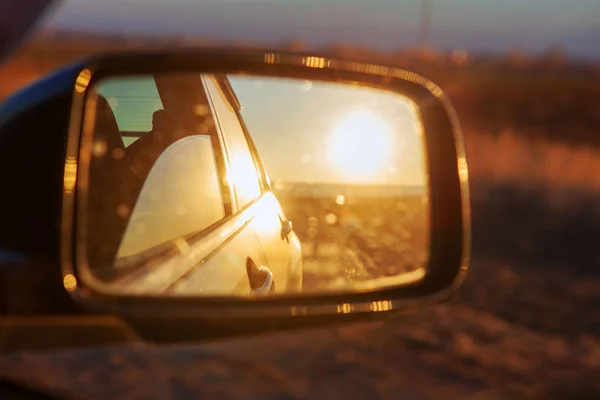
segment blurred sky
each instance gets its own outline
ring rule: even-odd
[[[270,43],[296,37],[317,45],[332,42],[353,42],[382,49],[399,48],[417,43],[421,0],[151,0],[64,0],[43,23],[41,27],[61,27],[118,32],[171,33],[210,37],[222,39]],[[572,55],[600,58],[600,0],[434,0],[432,43],[439,48],[465,48],[477,51],[504,51],[515,47],[534,52],[541,51],[554,44],[562,44]]]

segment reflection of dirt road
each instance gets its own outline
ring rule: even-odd
[[[307,245],[303,246],[303,267],[304,271],[303,282],[303,291],[310,292],[337,289],[341,289],[347,287],[353,276],[363,275],[365,271],[364,267],[355,254],[349,249],[342,251],[341,246],[334,242],[320,242],[316,254],[312,254],[312,246]]]
[[[407,283],[416,274],[422,273],[429,254],[429,221],[427,201],[423,196],[397,192],[388,187],[377,189],[375,196],[364,188],[321,185],[310,185],[298,188],[292,184],[277,194],[288,219],[293,221],[294,229],[302,244],[305,276],[303,287],[310,292],[337,289],[349,290],[350,286],[359,287],[378,285]],[[358,192],[354,194],[336,195],[336,193],[346,193],[351,189]]]
[[[402,268],[395,268],[391,274],[389,268],[373,265],[369,258],[365,258],[365,254],[360,254],[357,249],[351,248],[336,242],[323,242],[319,245],[317,254],[313,254],[311,250],[312,246],[303,246],[303,267],[304,271],[303,292],[325,292],[335,290],[351,291],[358,290],[365,290],[390,286],[397,286],[422,279],[425,269],[414,266]]]

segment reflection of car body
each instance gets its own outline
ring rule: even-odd
[[[103,245],[109,257],[94,261],[95,255],[90,254],[92,270],[101,278],[131,291],[148,293],[167,292],[178,295],[220,295],[299,291],[302,284],[302,267],[300,243],[273,193],[257,152],[245,128],[236,98],[225,77],[184,73],[145,79],[128,79],[100,86],[94,135],[92,168],[90,174],[91,188],[98,187],[98,196],[91,192],[89,231],[92,239]],[[128,198],[120,191],[111,204],[110,193],[117,192],[117,182],[131,191]],[[122,177],[119,182],[113,174],[115,162]],[[155,118],[152,130],[148,130],[153,114]],[[108,236],[118,238],[112,244],[107,241]],[[156,262],[157,254],[165,255]],[[99,211],[100,218],[92,219]]]

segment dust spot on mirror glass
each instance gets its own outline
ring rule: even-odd
[[[186,215],[188,211],[186,207],[184,206],[179,206],[177,207],[176,208],[176,213],[178,216],[182,216]]]
[[[196,132],[201,135],[206,134],[208,133],[209,129],[206,123],[201,123],[196,126]]]
[[[327,213],[325,217],[325,222],[330,225],[334,225],[338,220],[338,217],[333,213]]]
[[[285,187],[285,186],[282,182],[278,181],[274,183],[274,189],[280,191],[284,189]]]
[[[310,91],[313,87],[313,85],[312,81],[307,81],[309,80],[305,81],[304,82],[299,88],[300,91],[304,93],[306,93]]]
[[[118,98],[114,97],[109,97],[108,96],[107,101],[113,110],[117,110],[119,106],[119,102]]]
[[[93,142],[92,149],[92,153],[94,157],[99,158],[104,157],[107,151],[107,145],[105,141],[103,140],[96,140]]]
[[[121,148],[116,148],[112,150],[112,156],[115,160],[119,160],[123,159],[125,155],[125,151]]]
[[[147,226],[145,223],[141,222],[137,222],[134,226],[134,231],[136,234],[141,235],[145,234],[147,231]]]
[[[149,200],[152,201],[156,201],[160,199],[161,197],[161,195],[159,191],[157,190],[151,190],[153,191],[149,191],[148,196]]]
[[[123,204],[122,204],[118,206],[116,211],[118,216],[122,218],[125,218],[129,216],[130,214],[130,209],[127,205]]]
[[[194,108],[194,113],[199,116],[205,116],[209,115],[210,111],[209,107],[207,105],[201,104],[196,104]]]
[[[253,82],[252,88],[256,91],[260,91],[262,90],[264,85],[262,81],[257,81]]]

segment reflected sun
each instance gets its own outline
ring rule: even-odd
[[[392,143],[390,127],[386,121],[378,115],[368,111],[362,110],[347,114],[337,121],[330,136],[328,146],[328,159],[343,179],[350,181],[363,181],[374,180],[378,174],[382,172],[390,160]]]

